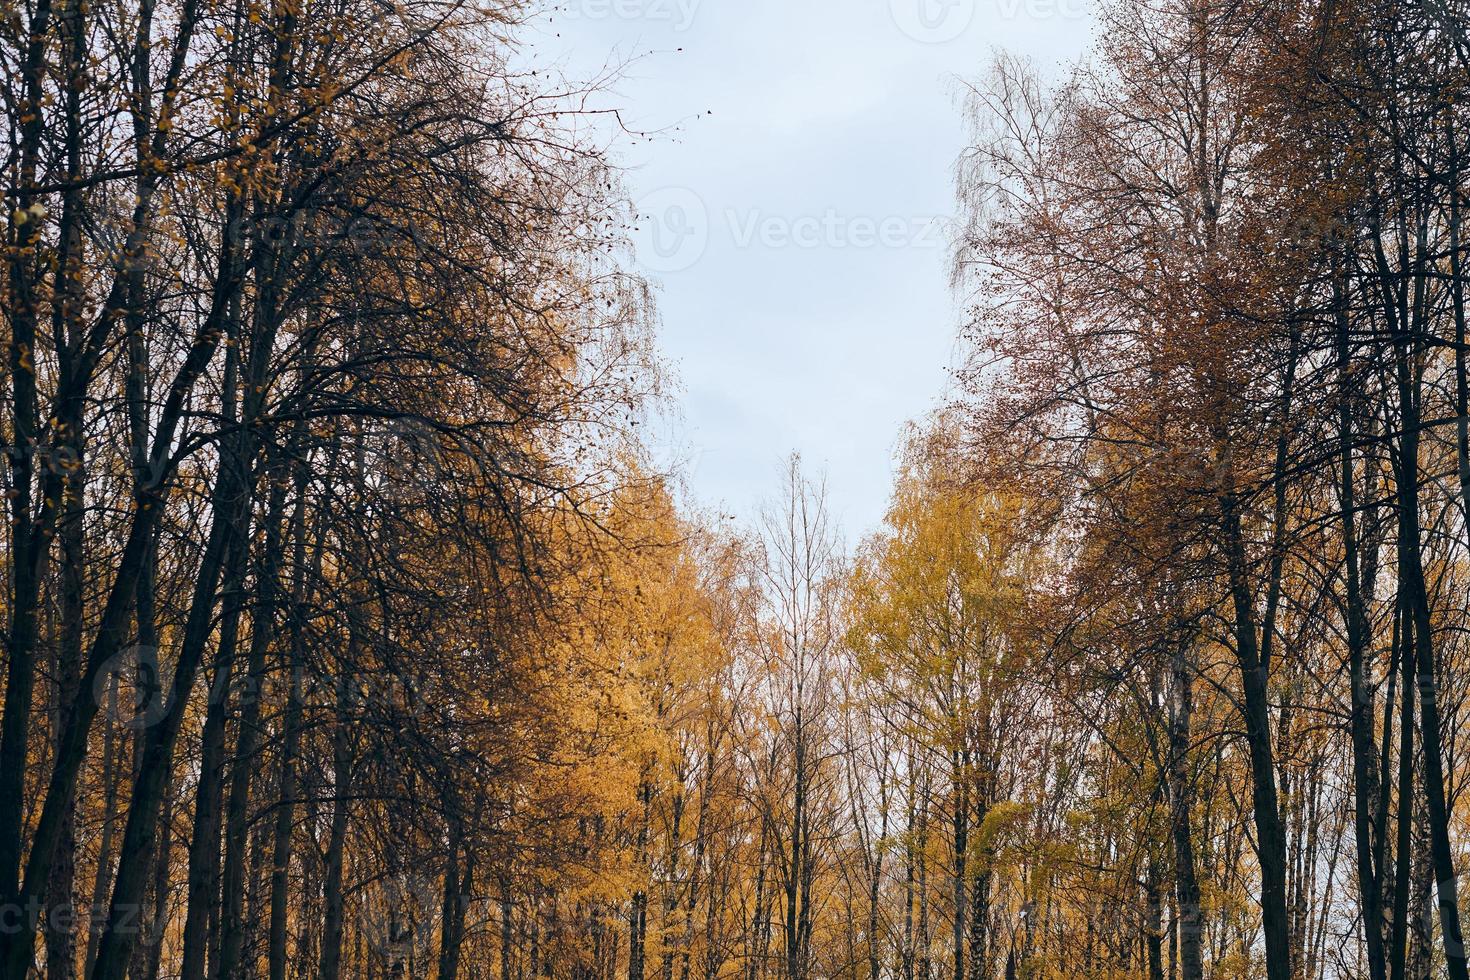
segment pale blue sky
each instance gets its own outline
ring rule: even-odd
[[[955,347],[957,313],[948,288],[947,220],[953,212],[952,167],[966,139],[956,100],[956,76],[978,76],[998,48],[1031,58],[1043,72],[1059,72],[1083,53],[1091,30],[1091,0],[567,0],[538,23],[537,59],[557,61],[572,77],[593,75],[601,66],[635,59],[601,103],[620,107],[629,126],[667,132],[653,141],[620,140],[616,156],[628,169],[629,191],[647,217],[638,236],[639,262],[659,286],[660,344],[681,383],[678,419],[656,438],[666,456],[679,459],[696,502],[746,519],[775,488],[780,462],[793,449],[826,475],[833,509],[850,541],[877,526],[886,504],[897,445],[905,423],[926,414],[942,395]]]

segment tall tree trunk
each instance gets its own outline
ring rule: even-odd
[[[196,785],[192,835],[188,855],[186,907],[180,980],[204,980],[210,921],[216,917],[219,888],[221,786],[229,702],[232,693],[237,641],[242,608],[245,573],[249,557],[249,508],[244,499],[233,509],[224,560],[223,614],[219,627],[218,653],[213,668],[207,675],[209,682],[205,722],[201,738],[199,778]],[[227,347],[222,416],[228,424],[235,422],[237,414],[238,343]],[[238,303],[231,321],[238,323]],[[253,481],[246,477],[242,486],[250,487]],[[242,458],[236,465],[247,465]]]
[[[520,980],[513,972],[512,960],[514,933],[513,908],[510,877],[506,873],[500,880],[500,980]]]
[[[1467,365],[1467,320],[1461,234],[1461,216],[1460,149],[1454,125],[1454,114],[1447,115],[1447,147],[1449,158],[1449,239],[1450,289],[1456,341],[1454,358],[1456,418],[1456,441],[1460,496],[1465,533],[1470,537],[1470,375]]]
[[[52,771],[32,837],[23,880],[19,876],[23,839],[25,773],[34,672],[38,589],[50,551],[45,541],[62,495],[62,474],[56,467],[42,475],[39,516],[32,514],[32,493],[39,434],[35,343],[38,314],[37,247],[44,222],[12,220],[9,272],[10,297],[11,465],[10,618],[5,704],[0,726],[0,906],[16,908],[44,905],[63,826],[72,808],[88,729],[99,707],[94,682],[122,643],[120,628],[131,600],[140,555],[158,512],[143,515],[145,496],[138,495],[132,529],[74,702],[64,707]],[[57,405],[83,401],[121,307],[136,311],[139,262],[157,180],[144,166],[137,179],[130,234],[101,310],[84,340],[68,338],[65,355],[70,363],[54,396]],[[15,154],[14,215],[26,212],[37,202],[41,140],[48,122],[42,109],[52,3],[39,0],[32,9],[18,75],[26,106]],[[226,275],[218,277],[205,330],[198,332],[173,387],[180,397],[170,399],[161,413],[159,432],[171,443],[186,391],[214,348],[214,320]],[[156,119],[171,114],[200,10],[199,0],[185,0]],[[0,973],[17,976],[29,968],[34,941],[33,922],[25,916],[19,929],[0,931]],[[163,159],[168,133],[147,130],[152,92],[135,90],[135,158]],[[72,26],[70,89],[79,96],[87,70],[84,57],[85,28],[79,23],[85,8],[78,7]],[[133,43],[142,77],[148,77],[153,3],[149,0],[140,6]],[[64,233],[60,269],[65,273],[72,257],[65,251],[73,237]],[[80,140],[71,140],[68,165],[79,166]],[[229,271],[231,250],[226,246],[220,270]]]
[[[1345,277],[1339,271],[1333,278],[1335,319],[1337,331],[1338,408],[1341,530],[1344,550],[1345,613],[1351,692],[1350,718],[1354,795],[1354,825],[1359,892],[1362,900],[1362,917],[1370,980],[1387,980],[1387,966],[1383,934],[1382,889],[1379,865],[1375,858],[1381,852],[1377,840],[1387,829],[1381,824],[1375,827],[1374,808],[1380,792],[1374,737],[1374,690],[1367,663],[1370,632],[1363,594],[1357,525],[1357,503],[1353,445],[1353,407],[1357,400],[1350,369],[1350,340]]]
[[[37,605],[47,543],[34,523],[33,498],[39,431],[36,366],[36,340],[40,298],[39,265],[34,259],[42,232],[42,222],[12,219],[7,241],[9,292],[8,298],[11,442],[7,452],[10,471],[9,610],[10,614],[4,707],[0,722],[0,908],[25,907],[20,898],[20,864],[23,851],[25,784],[36,670]],[[30,110],[12,153],[17,162],[14,204],[17,214],[37,204],[36,184],[42,149],[47,44],[52,13],[52,0],[39,0],[30,12],[28,41],[15,79]],[[8,955],[9,976],[22,976],[30,961],[34,932],[6,930],[0,941],[12,946],[27,945],[23,955]]]
[[[653,789],[649,771],[645,770],[641,776],[638,793],[641,813],[636,843],[637,872],[640,876],[639,887],[634,891],[629,910],[629,980],[644,980],[646,965],[646,945],[648,894],[648,852],[651,823],[652,795]]]
[[[1146,939],[1149,980],[1164,980],[1163,965],[1163,899],[1161,877],[1156,863],[1151,857],[1148,864],[1145,888],[1145,897],[1147,913],[1147,924]],[[1008,974],[1014,975],[1014,955],[1008,959]]]
[[[1442,936],[1450,980],[1470,980],[1458,907],[1458,889],[1449,834],[1450,814],[1445,787],[1436,662],[1431,615],[1422,562],[1419,493],[1419,429],[1421,422],[1418,369],[1409,339],[1400,337],[1396,345],[1396,368],[1402,429],[1398,474],[1399,588],[1405,599],[1413,627],[1415,668],[1417,672],[1423,767],[1422,783],[1429,822],[1431,855],[1433,860]]]
[[[343,926],[343,864],[351,804],[353,762],[348,727],[345,684],[338,684],[338,712],[333,737],[334,800],[326,859],[324,890],[324,919],[318,980],[339,980]],[[441,980],[447,980],[443,974],[441,964]]]
[[[917,932],[918,954],[916,969],[918,980],[929,980],[933,977],[931,946],[930,899],[928,880],[929,782],[927,777],[924,782],[924,789],[920,797],[918,863],[918,882],[919,908]]]
[[[675,789],[671,807],[671,819],[667,842],[668,864],[668,878],[671,885],[667,887],[664,901],[662,930],[660,975],[663,980],[673,980],[673,967],[675,951],[671,941],[674,934],[673,921],[678,905],[678,894],[675,886],[678,882],[679,860],[683,846],[682,835],[683,815],[686,803],[682,789]],[[676,773],[676,779],[681,781],[677,784],[682,787],[682,775]]]
[[[457,831],[452,841],[446,870],[441,918],[441,945],[438,980],[457,980],[465,934],[465,923],[468,907],[473,898],[474,880],[474,855],[465,845],[462,831]]]
[[[1414,754],[1413,743],[1415,690],[1413,621],[1401,604],[1396,612],[1398,651],[1402,679],[1399,758],[1398,763],[1398,815],[1394,878],[1393,907],[1388,955],[1391,980],[1404,980],[1407,963],[1408,922],[1410,898],[1413,890],[1411,881],[1412,835],[1414,807]]]
[[[225,854],[221,880],[221,901],[219,959],[212,976],[220,979],[234,976],[242,961],[246,928],[245,918],[246,876],[249,846],[248,820],[252,781],[258,762],[262,692],[265,681],[268,648],[274,635],[287,493],[279,482],[275,482],[270,496],[251,619],[251,633],[233,763],[229,783],[229,798],[225,821]]]
[[[305,578],[304,529],[297,520],[295,554],[297,563],[291,615],[291,636],[285,668],[288,678],[289,691],[283,726],[277,801],[271,847],[268,962],[270,980],[286,980],[288,904],[295,806],[299,783],[297,769],[303,713],[304,653],[304,600]],[[299,513],[304,513],[304,506],[298,503]]]
[[[1169,775],[1171,803],[1170,819],[1175,859],[1176,888],[1178,909],[1177,924],[1181,980],[1203,980],[1201,889],[1196,875],[1192,828],[1193,781],[1189,771],[1188,759],[1192,734],[1193,688],[1195,673],[1189,654],[1191,648],[1187,640],[1181,640],[1175,646],[1172,668],[1175,703],[1170,731]]]
[[[904,920],[901,953],[901,980],[915,980],[915,910],[916,888],[916,807],[914,799],[915,780],[912,775],[913,761],[910,757],[911,774],[908,783],[906,831],[904,839],[905,866],[904,879]]]
[[[884,852],[888,830],[888,809],[885,801],[880,803],[882,807],[878,840],[873,845],[872,867],[868,884],[868,897],[867,938],[869,966],[869,980],[880,980],[882,968],[879,937],[880,925],[880,907]]]
[[[109,680],[104,725],[101,778],[103,799],[97,861],[90,899],[87,908],[88,935],[82,977],[91,976],[101,932],[93,920],[97,911],[101,908],[111,876],[114,834],[117,817],[118,778],[116,773],[118,752],[116,717],[118,677],[114,674]]]
[[[989,923],[990,873],[983,869],[974,875],[969,897],[970,911],[970,925],[968,938],[969,952],[969,980],[986,980],[990,973]],[[981,822],[977,819],[975,826],[980,826]]]
[[[1261,878],[1261,902],[1268,980],[1291,980],[1291,953],[1287,904],[1286,843],[1277,790],[1275,754],[1272,738],[1266,667],[1261,657],[1260,636],[1247,577],[1247,561],[1240,522],[1239,502],[1234,490],[1228,488],[1222,499],[1226,559],[1234,610],[1233,631],[1242,686],[1246,741],[1251,762],[1252,795],[1258,862]]]
[[[952,751],[953,783],[953,887],[953,980],[965,980],[965,936],[967,913],[967,868],[969,843],[968,812],[969,808],[968,791],[967,759],[958,751]]]
[[[293,567],[289,606],[289,633],[283,657],[288,693],[282,726],[277,801],[271,836],[269,890],[268,967],[270,980],[286,980],[288,905],[296,797],[299,792],[298,759],[304,708],[302,701],[306,668],[306,605],[308,593],[307,514],[306,494],[308,474],[298,454],[294,477],[296,499],[291,531]],[[292,441],[298,448],[306,444],[300,423]]]
[[[713,907],[715,903],[713,876],[706,867],[706,858],[709,839],[709,818],[714,790],[714,782],[718,745],[713,722],[706,723],[705,754],[701,783],[700,800],[695,821],[694,851],[691,862],[689,885],[686,891],[684,913],[684,936],[682,942],[680,980],[690,980],[695,929],[695,917],[701,893],[701,875],[706,876],[707,906]]]
[[[153,878],[150,888],[152,902],[146,943],[134,944],[130,974],[138,980],[159,980],[164,943],[168,925],[169,883],[171,878],[173,813],[175,799],[171,780],[165,783],[160,834],[156,845],[157,851],[152,862]]]
[[[123,980],[134,935],[124,924],[142,898],[158,825],[158,812],[173,760],[173,753],[213,624],[218,587],[227,555],[235,549],[251,482],[252,440],[243,435],[227,442],[233,451],[223,452],[212,498],[214,519],[199,568],[168,700],[161,719],[146,731],[142,764],[135,780],[107,926],[102,936],[93,980]]]
[[[167,498],[167,484],[161,478],[137,483],[126,542],[117,563],[114,580],[86,661],[76,699],[64,714],[65,723],[35,829],[17,907],[43,902],[66,811],[71,807],[87,749],[89,730],[101,705],[94,693],[100,686],[98,681],[127,640],[127,624],[137,586],[143,576],[161,512]],[[159,417],[147,472],[162,474],[192,388],[219,344],[226,300],[239,285],[231,245],[223,247],[208,316],[204,318],[173,381]],[[0,933],[0,974],[21,975],[31,957],[35,934],[31,923],[26,919],[19,929]],[[124,845],[118,878],[123,882],[123,862],[147,860],[136,837],[132,849]],[[192,686],[193,670],[182,656],[175,674],[175,687]],[[157,784],[161,779],[156,766],[149,769],[151,793],[140,802],[156,810]],[[173,747],[168,716],[154,730],[161,746]],[[4,847],[5,788],[0,785],[0,851]],[[151,833],[154,813],[145,818],[140,812],[136,834]],[[127,887],[136,891],[142,882],[130,872]],[[100,968],[110,930],[103,934],[98,963]],[[0,879],[6,857],[0,852]],[[135,810],[130,810],[129,822],[132,826]]]
[[[81,438],[82,406],[73,402],[64,410],[60,430],[66,436],[70,449],[59,530],[61,557],[61,620],[59,633],[56,700],[52,718],[51,733],[55,750],[59,752],[65,725],[64,713],[78,696],[82,666],[85,574],[85,549],[84,534],[86,482]],[[75,922],[76,815],[74,802],[66,811],[48,886],[49,908],[63,910],[66,917]],[[54,918],[46,934],[47,980],[69,980],[75,974],[75,927],[58,927]]]
[[[801,880],[806,868],[805,857],[807,848],[808,794],[807,748],[801,707],[798,703],[795,714],[793,774],[793,807],[788,838],[785,845],[788,849],[783,884],[785,903],[785,980],[805,980],[802,938],[803,926],[803,908],[801,898]]]
[[[82,283],[81,194],[71,190],[63,195],[53,306],[53,326],[63,390],[73,392],[60,407],[56,436],[59,450],[49,461],[50,478],[60,475],[64,498],[60,504],[61,620],[58,647],[57,696],[51,734],[55,751],[59,751],[65,724],[64,713],[77,696],[82,668],[85,577],[86,460],[84,443],[85,403],[77,387],[75,351],[82,340],[80,289]],[[58,12],[64,67],[67,172],[69,181],[81,177],[83,165],[82,94],[86,86],[88,33],[82,0],[65,0]],[[72,924],[64,929],[53,924],[46,934],[47,980],[71,980],[75,976],[77,912],[75,905],[76,844],[75,805],[67,809],[56,860],[47,889],[52,908],[64,908]]]
[[[1409,925],[1410,939],[1407,974],[1409,980],[1435,980],[1432,902],[1435,891],[1433,881],[1433,860],[1429,852],[1429,843],[1421,822],[1414,835],[1413,882],[1407,890],[1412,894],[1412,907]]]

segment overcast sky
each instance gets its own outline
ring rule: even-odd
[[[621,140],[616,151],[645,220],[638,241],[640,263],[659,286],[660,344],[682,385],[677,422],[656,437],[666,458],[679,458],[696,502],[745,518],[775,490],[781,459],[794,449],[826,476],[834,512],[850,541],[878,526],[885,508],[895,451],[905,423],[925,415],[942,395],[955,347],[957,316],[947,285],[947,222],[954,211],[951,172],[966,136],[956,99],[957,76],[977,77],[998,48],[1029,57],[1046,73],[1060,72],[1082,55],[1091,31],[1090,0],[570,0],[539,23],[538,59],[558,61],[570,75],[587,77],[604,65],[636,58],[604,102],[622,108],[629,126],[666,133],[652,142]]]

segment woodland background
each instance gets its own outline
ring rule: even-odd
[[[669,396],[655,344],[655,295],[630,260],[632,212],[587,89],[515,67],[529,6],[499,0],[7,0],[0,9],[4,163],[4,681],[0,744],[0,975],[9,978],[494,978],[498,980],[975,980],[1037,978],[1464,978],[1470,522],[1470,382],[1463,224],[1470,160],[1470,11],[1453,0],[1108,0],[1092,57],[1056,85],[1002,56],[968,89],[972,144],[959,161],[954,286],[965,305],[964,362],[950,403],[907,433],[886,526],[849,553],[816,478],[793,456],[762,519],[748,528],[688,505],[638,436]]]

